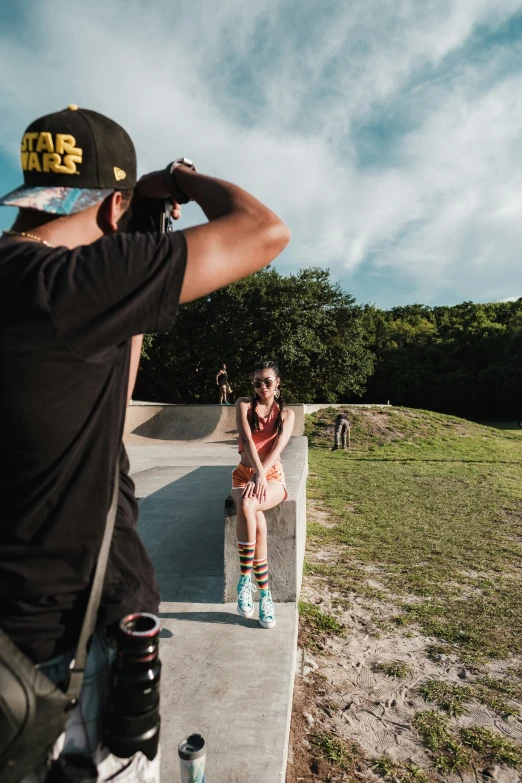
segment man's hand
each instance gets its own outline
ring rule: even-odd
[[[182,208],[180,204],[176,202],[173,202],[171,213],[171,217],[175,220],[178,220],[181,216],[181,212]]]
[[[135,188],[134,197],[139,199],[144,198],[168,198],[173,201],[174,207],[172,217],[177,220],[181,214],[181,204],[186,203],[188,198],[184,192],[177,185],[175,176],[167,174],[166,170],[162,170],[149,173],[141,177]],[[180,163],[175,170],[181,168],[185,171],[190,172],[194,170]]]
[[[140,178],[134,190],[133,199],[153,198],[154,199],[170,199],[172,202],[172,208],[171,215],[174,220],[178,220],[181,216],[181,205],[178,199],[183,200],[181,195],[175,193],[175,188],[169,189],[167,186],[167,179],[164,171],[148,173]]]
[[[165,172],[162,170],[149,173],[142,176],[137,183],[134,192],[134,197],[139,198],[172,198],[174,195],[169,188],[167,180],[165,176]]]

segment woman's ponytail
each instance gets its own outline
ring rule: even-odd
[[[281,389],[279,386],[279,396],[277,399],[278,408],[279,408],[277,423],[277,429],[278,435],[281,435],[283,428],[283,418],[282,414],[283,414],[284,403],[283,394]]]
[[[251,408],[250,427],[252,432],[256,432],[259,431],[259,417],[257,413],[258,399],[254,389],[251,402]]]

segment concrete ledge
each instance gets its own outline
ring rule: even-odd
[[[300,594],[306,537],[306,481],[308,469],[308,442],[306,437],[292,437],[281,457],[287,481],[288,499],[275,508],[265,512],[268,530],[268,554],[271,591],[276,602],[296,602]],[[239,576],[239,568],[236,537],[236,509],[230,495],[225,502],[224,569],[224,603],[236,601],[236,588]]]

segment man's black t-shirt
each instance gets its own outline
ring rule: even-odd
[[[0,626],[31,659],[38,663],[76,645],[110,502],[117,457],[120,457],[119,505],[99,620],[105,625],[132,611],[158,611],[159,596],[151,563],[136,532],[137,509],[127,456],[121,442],[126,406],[131,337],[136,334],[169,330],[175,318],[186,264],[186,244],[182,231],[169,234],[116,234],[73,250],[10,240],[0,244],[0,440],[5,462],[0,474]]]

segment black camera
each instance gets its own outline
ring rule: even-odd
[[[117,655],[111,671],[110,688],[104,723],[104,745],[117,757],[128,758],[140,750],[150,760],[154,759],[158,750],[160,727],[160,687],[161,665],[158,652],[160,624],[157,616],[147,613],[129,614],[120,621],[117,634]]]
[[[138,232],[158,232],[162,233],[173,230],[173,221],[172,217],[173,201],[169,198],[156,199],[146,198],[133,199],[130,206],[121,222],[121,230],[131,233]],[[168,164],[164,172],[167,184],[172,184],[173,172],[177,166],[184,166],[196,172],[195,163],[183,156]],[[186,204],[192,199],[177,188],[177,199],[180,204]]]
[[[168,199],[154,199],[145,198],[133,200],[128,210],[129,214],[125,216],[125,231],[130,233],[139,232],[158,232],[163,233],[172,230],[172,217],[171,217],[173,202]]]

